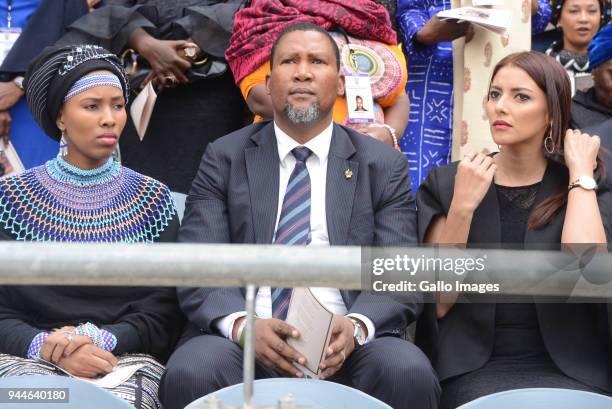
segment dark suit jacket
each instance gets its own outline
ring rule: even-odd
[[[186,209],[178,240],[182,242],[271,244],[275,227],[279,187],[279,159],[276,139],[272,122],[261,122],[244,128],[217,140],[208,146],[186,202]],[[411,194],[407,163],[403,155],[380,142],[335,123],[328,159],[326,190],[326,216],[330,245],[381,246],[398,246],[417,242],[415,202]],[[379,336],[384,334],[399,335],[419,315],[422,306],[419,294],[394,298],[360,291],[340,291],[349,312],[363,314],[372,320]],[[192,323],[205,332],[215,332],[215,320],[245,309],[244,290],[237,288],[180,288],[178,293],[182,308]],[[344,172],[348,169],[352,169],[352,177],[347,179]]]
[[[542,337],[548,352],[555,363],[566,375],[593,386],[612,392],[612,362],[609,313],[607,304],[552,303],[535,304]],[[481,368],[489,359],[493,350],[495,327],[495,303],[470,303],[477,300],[478,296],[462,296],[462,302],[456,304],[442,320],[435,320],[435,305],[427,305],[417,331],[417,342],[429,355],[441,381]],[[434,169],[420,188],[417,197],[419,216],[419,234],[422,239],[434,216],[438,214],[448,214],[453,193],[457,162],[445,167]],[[501,228],[499,207],[495,187],[493,183],[474,214],[468,239],[468,247],[501,247]],[[525,249],[559,249],[565,213],[564,207],[555,217],[552,223],[539,230],[527,230],[524,239]],[[568,173],[567,168],[550,160],[535,201],[534,207],[562,188],[566,189],[568,184]],[[599,186],[598,201],[608,242],[612,236],[610,223],[612,219],[612,195],[604,184]]]

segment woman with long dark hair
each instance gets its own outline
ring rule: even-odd
[[[459,162],[432,171],[418,192],[419,228],[422,239],[427,243],[526,249],[547,247],[555,250],[574,243],[606,243],[611,237],[609,222],[612,196],[602,181],[604,169],[599,154],[600,138],[568,129],[571,101],[570,82],[562,66],[549,56],[536,52],[522,52],[507,56],[498,63],[493,72],[486,109],[494,141],[500,148],[500,152],[490,156],[473,152]],[[483,395],[510,389],[530,387],[556,387],[607,393],[612,392],[610,344],[606,306],[590,304],[514,303],[484,303],[471,295],[446,293],[437,306],[437,324],[418,335],[421,342],[433,344],[432,360],[442,384],[441,408],[453,408]]]

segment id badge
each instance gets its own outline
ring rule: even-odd
[[[4,28],[0,28],[0,64],[2,63],[8,54],[21,33],[21,28],[10,28],[12,29]]]
[[[374,122],[374,105],[369,74],[351,74],[345,76],[345,94],[348,110],[348,122],[353,123],[369,123]]]

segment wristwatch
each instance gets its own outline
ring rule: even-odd
[[[22,76],[16,76],[12,81],[17,87],[23,91],[24,89],[23,85],[24,77]]]
[[[568,191],[576,187],[580,187],[586,190],[597,190],[597,184],[595,180],[591,177],[587,176],[581,176],[573,182],[568,186]]]
[[[348,317],[351,321],[353,323],[354,329],[353,335],[355,344],[356,347],[364,345],[366,341],[366,336],[364,331],[360,323],[357,319],[350,317]]]

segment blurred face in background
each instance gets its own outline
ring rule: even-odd
[[[594,87],[597,100],[603,105],[612,109],[612,59],[609,59],[607,62],[600,65],[591,72],[594,80]]]
[[[558,24],[563,33],[564,49],[580,54],[586,54],[588,46],[592,39],[599,29],[601,15],[600,4],[598,0],[566,0],[562,8]]]

